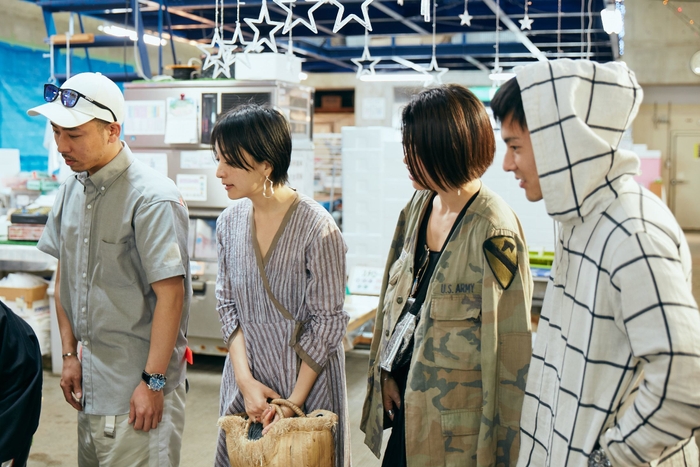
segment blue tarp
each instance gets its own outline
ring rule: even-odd
[[[48,164],[47,150],[43,147],[46,119],[42,117],[28,117],[26,110],[43,102],[43,84],[48,82],[50,74],[50,59],[44,57],[45,51],[0,42],[0,63],[4,64],[0,69],[0,148],[19,148],[22,170],[27,171],[35,170],[46,171]],[[125,68],[123,64],[91,59],[92,70],[89,70],[87,60],[74,54],[71,61],[71,74],[89,71],[97,71],[105,73],[123,72]],[[62,50],[56,57],[56,73],[65,73],[65,55]],[[133,71],[132,66],[125,66],[128,72]]]

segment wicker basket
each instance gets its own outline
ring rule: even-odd
[[[272,426],[265,436],[256,440],[247,439],[251,422],[245,414],[224,416],[219,419],[218,424],[226,433],[226,443],[231,467],[335,467],[334,433],[338,418],[335,413],[325,410],[315,410],[307,415],[291,402],[281,399],[276,399],[271,402],[281,419]],[[290,407],[299,416],[294,418],[284,418],[279,405]]]

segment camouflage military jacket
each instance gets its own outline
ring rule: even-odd
[[[520,415],[531,351],[530,312],[532,285],[527,248],[518,219],[508,205],[485,185],[481,190],[448,241],[433,274],[415,333],[414,348],[404,402],[406,417],[406,450],[409,467],[453,466],[458,467],[515,466],[518,456]],[[367,397],[364,404],[361,426],[366,435],[365,443],[380,457],[385,416],[382,404],[379,357],[399,317],[412,285],[415,245],[422,215],[432,195],[427,191],[419,191],[401,213],[387,261],[371,350]]]

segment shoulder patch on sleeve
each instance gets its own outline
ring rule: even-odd
[[[511,284],[518,269],[518,257],[517,246],[513,237],[505,236],[495,236],[486,240],[483,245],[483,251],[490,268],[495,277],[503,289],[507,289]]]

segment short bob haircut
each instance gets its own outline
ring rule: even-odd
[[[460,85],[446,85],[424,91],[414,97],[404,109],[402,116],[403,145],[409,169],[414,180],[424,187],[433,190],[437,188],[446,191],[458,189],[466,183],[480,177],[492,163],[495,151],[495,140],[493,130],[485,108],[472,92]]]
[[[291,157],[292,145],[290,127],[285,117],[279,112],[269,107],[252,104],[243,104],[227,112],[216,123],[212,131],[211,140],[212,147],[216,155],[222,158],[231,167],[252,171],[254,168],[244,155],[243,151],[249,154],[255,162],[260,163],[268,162],[272,166],[272,171],[269,177],[274,185],[280,185],[287,182]],[[218,143],[218,153],[215,151]]]
[[[506,119],[511,118],[513,123],[517,123],[523,131],[528,129],[528,127],[522,101],[521,92],[516,78],[512,78],[501,86],[494,96],[490,104],[495,119],[500,122],[504,122]]]

